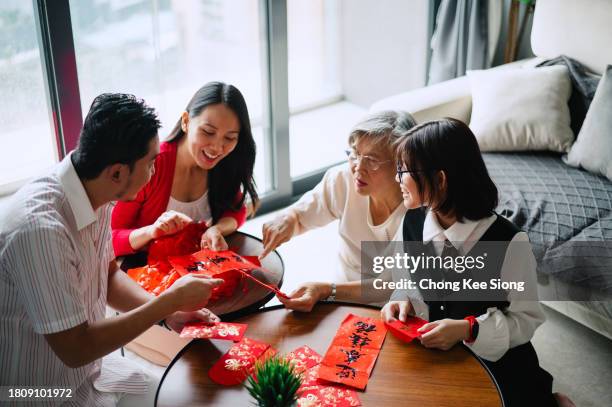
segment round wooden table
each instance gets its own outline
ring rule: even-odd
[[[494,381],[485,366],[465,346],[456,346],[449,351],[428,350],[415,341],[409,344],[400,341],[388,333],[365,391],[358,393],[363,406],[449,406],[453,407],[470,406],[503,406],[500,394]],[[192,340],[176,357],[167,369],[157,391],[156,406],[191,406],[196,405],[219,406],[243,406],[254,405],[243,386],[224,387],[216,384],[208,378],[208,370],[232,345],[230,341],[208,340]],[[320,303],[309,313],[300,313],[289,311],[280,306],[270,307],[234,321],[249,324],[246,336],[267,342],[283,354],[303,345],[308,345],[323,356],[347,313],[379,318],[379,309],[362,306],[337,303]]]

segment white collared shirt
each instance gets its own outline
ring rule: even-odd
[[[486,360],[495,361],[500,359],[509,349],[530,341],[537,327],[546,319],[538,301],[517,300],[517,295],[511,291],[508,298],[510,305],[506,310],[502,311],[494,307],[488,309],[486,313],[477,317],[479,324],[479,331],[476,341],[471,344],[466,343],[475,353]],[[453,244],[460,254],[465,255],[476,244],[497,218],[495,214],[477,221],[464,220],[456,223],[445,229],[440,225],[432,211],[428,211],[423,225],[423,242],[443,242],[447,240]],[[536,274],[537,262],[529,246],[525,244],[510,245],[506,252],[500,276],[501,280],[525,281],[525,287],[537,287]],[[429,321],[429,311],[418,291],[397,290],[392,296],[392,300],[403,300],[402,296],[407,296],[413,306],[414,314]],[[527,233],[519,232],[513,238],[511,242],[528,242]],[[442,245],[433,244],[437,255],[441,255]],[[530,294],[532,299],[534,294]]]
[[[68,367],[58,358],[45,339],[43,335],[64,331],[86,322],[92,323],[104,319],[107,302],[108,268],[114,256],[110,230],[111,205],[107,204],[95,211],[73,166],[69,155],[57,165],[53,173],[33,181],[13,195],[0,216],[0,339],[0,386],[51,386],[72,388],[74,397],[70,400],[80,405],[116,405],[118,393],[127,392],[142,393],[147,390],[143,372],[128,361],[115,358],[99,359],[85,366],[74,369]]]

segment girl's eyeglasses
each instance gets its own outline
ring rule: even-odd
[[[431,171],[432,170],[404,170],[403,171],[401,163],[397,165],[397,170],[396,170],[399,182],[400,183],[402,183],[403,179],[403,174],[420,173]]]
[[[392,160],[381,161],[374,158],[370,156],[357,154],[354,150],[345,150],[345,152],[351,165],[355,166],[361,162],[361,166],[367,170],[376,171],[384,164],[389,162]]]

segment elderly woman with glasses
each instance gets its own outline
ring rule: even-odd
[[[395,240],[406,210],[402,203],[402,194],[395,179],[396,173],[393,143],[416,124],[411,115],[405,112],[386,111],[371,114],[353,128],[348,139],[348,165],[329,169],[319,184],[274,220],[263,225],[263,237],[264,249],[261,258],[294,236],[338,220],[340,241],[337,283],[314,282],[302,284],[287,299],[279,298],[287,308],[309,312],[317,302],[327,298],[348,301],[364,301],[360,288],[361,270],[361,241],[386,241]]]

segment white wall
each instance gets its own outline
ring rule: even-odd
[[[341,22],[342,76],[344,93],[348,101],[367,108],[374,102],[385,97],[420,87],[425,85],[428,42],[428,32],[429,0],[424,0],[341,0]]]

